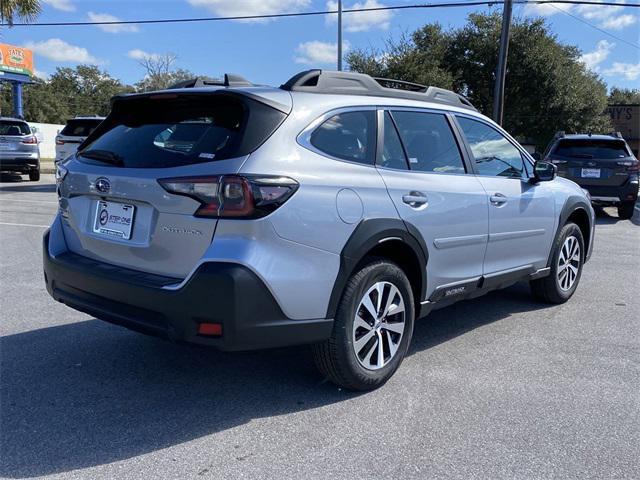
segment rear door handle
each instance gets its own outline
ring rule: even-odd
[[[494,205],[501,205],[507,202],[507,197],[503,194],[498,192],[490,196],[490,202]]]
[[[428,199],[426,195],[416,191],[413,191],[408,194],[402,196],[403,202],[414,208],[428,203]]]

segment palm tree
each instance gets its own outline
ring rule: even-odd
[[[27,22],[33,21],[37,17],[41,10],[40,0],[0,0],[0,19],[2,23],[11,26],[14,22],[14,17],[17,17]]]

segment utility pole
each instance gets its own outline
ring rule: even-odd
[[[337,51],[337,70],[342,72],[342,0],[338,0],[338,28]]]
[[[498,62],[496,72],[496,78],[494,88],[493,111],[493,120],[501,126],[503,121],[505,81],[507,63],[510,27],[512,13],[512,0],[505,0],[504,3]]]

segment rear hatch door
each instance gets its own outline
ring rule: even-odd
[[[562,139],[551,154],[552,161],[559,166],[559,173],[563,176],[572,180],[581,185],[596,186],[621,186],[626,182],[629,176],[625,165],[630,159],[630,154],[624,140],[612,139]]]
[[[24,143],[28,140],[34,137],[27,123],[19,120],[0,120],[0,157],[13,157],[31,153],[37,150],[37,144],[33,143]]]
[[[100,123],[103,120],[99,118],[93,119],[76,118],[69,120],[63,129],[59,133],[56,138],[56,160],[62,160],[75,153],[79,145],[85,141],[86,139]]]
[[[216,218],[200,218],[193,215],[202,204],[191,197],[168,193],[157,180],[170,178],[218,176],[237,173],[247,156],[267,139],[285,118],[285,114],[255,100],[241,95],[209,92],[205,94],[185,93],[135,96],[117,100],[114,104],[112,113],[88,139],[77,154],[61,166],[66,173],[60,187],[63,222],[68,247],[74,252],[103,262],[144,272],[179,278],[183,278],[194,269],[213,239],[217,222]]]

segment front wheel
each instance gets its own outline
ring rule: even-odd
[[[320,371],[332,382],[347,389],[364,391],[374,389],[384,384],[397,370],[406,354],[412,337],[415,313],[413,296],[411,286],[404,272],[396,264],[383,260],[375,260],[362,268],[349,279],[337,310],[331,337],[326,341],[312,347],[315,362]]]
[[[618,215],[620,219],[630,219],[633,217],[635,205],[636,201],[631,201],[629,202],[624,202],[618,205],[617,210],[618,208]]]
[[[584,238],[580,229],[575,223],[567,223],[562,229],[554,244],[550,275],[530,282],[532,291],[535,297],[544,302],[560,304],[565,302],[574,294],[580,279],[585,256]]]

